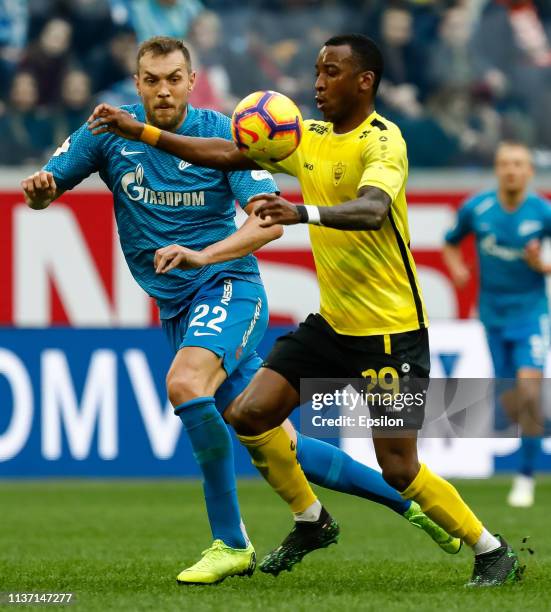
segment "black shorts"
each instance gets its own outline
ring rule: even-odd
[[[382,372],[394,371],[402,382],[411,380],[414,385],[424,387],[426,393],[430,368],[430,358],[428,332],[426,328],[395,334],[367,336],[350,336],[337,333],[320,314],[310,314],[297,330],[279,338],[262,366],[278,372],[300,393],[300,379],[311,378],[322,379],[326,378],[371,379],[378,376]],[[420,429],[424,419],[424,408],[409,411],[407,428]],[[380,415],[375,411],[371,410],[373,417]]]

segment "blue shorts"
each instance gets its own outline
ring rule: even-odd
[[[547,314],[542,314],[515,326],[494,328],[486,327],[486,333],[489,347],[494,367],[495,378],[504,378],[515,379],[520,368],[530,368],[543,370],[545,366],[545,361],[549,345],[549,318]]]
[[[210,350],[222,359],[222,364],[228,377],[215,394],[217,408],[222,413],[227,407],[245,388],[261,365],[262,361],[256,352],[256,348],[263,337],[268,323],[268,307],[266,295],[262,284],[221,275],[209,281],[197,292],[188,307],[175,317],[162,320],[162,326],[174,353],[184,347],[195,346]]]

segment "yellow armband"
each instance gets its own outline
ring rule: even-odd
[[[142,132],[140,136],[140,140],[145,143],[152,146],[156,146],[157,143],[160,137],[161,131],[160,129],[148,124],[145,124]]]

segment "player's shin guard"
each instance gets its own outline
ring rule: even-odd
[[[203,474],[206,505],[213,538],[222,540],[230,548],[246,548],[248,543],[242,529],[241,519],[237,495],[232,441],[226,425],[216,408],[213,397],[199,397],[175,407],[175,413],[180,417],[191,442],[194,456],[198,463]]]
[[[483,529],[483,525],[463,500],[455,488],[448,482],[429,470],[425,464],[421,464],[421,468],[413,481],[401,495],[406,499],[413,499],[419,504],[423,512],[450,534],[463,540],[467,545],[472,546],[478,541]]]
[[[388,485],[379,472],[356,461],[339,448],[329,443],[302,435],[297,432],[297,457],[308,480],[313,483],[329,489],[361,497],[384,505],[402,515],[407,511],[411,504],[410,500],[404,500],[397,491]]]
[[[252,436],[237,435],[239,439],[249,452],[253,463],[276,492],[287,502],[294,513],[303,512],[315,502],[317,498],[309,485],[302,469],[297,460],[296,449],[284,428],[280,426],[258,435]]]

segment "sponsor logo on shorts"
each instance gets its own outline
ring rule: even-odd
[[[262,301],[259,297],[256,306],[255,311],[248,328],[242,338],[241,346],[244,350],[260,316],[261,311],[262,307]]]
[[[232,280],[230,279],[224,279],[223,296],[222,295],[221,303],[225,305],[226,306],[228,306],[230,301],[232,297],[233,289]]]

